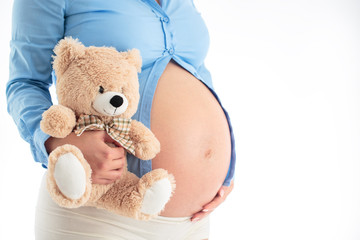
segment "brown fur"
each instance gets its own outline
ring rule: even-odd
[[[112,117],[100,115],[91,105],[99,92],[99,86],[103,87],[106,91],[119,92],[125,95],[129,103],[127,110],[122,114],[115,117],[131,118],[137,109],[139,98],[139,85],[137,73],[141,71],[141,59],[139,51],[135,49],[125,52],[118,52],[114,48],[102,47],[86,47],[78,41],[71,38],[67,38],[60,41],[54,50],[55,54],[53,65],[57,78],[57,91],[59,106],[53,106],[43,114],[43,118],[41,122],[41,129],[46,133],[54,137],[66,137],[75,126],[75,118],[81,114],[97,115],[106,122],[110,121]],[[47,178],[47,184],[49,192],[55,202],[61,206],[70,208],[82,206],[93,206],[138,219],[148,219],[152,216],[140,212],[145,192],[157,181],[165,178],[169,179],[173,191],[175,187],[174,178],[163,169],[156,169],[139,178],[135,175],[127,171],[127,167],[124,168],[121,179],[112,184],[106,185],[91,184],[91,169],[80,150],[73,145],[65,145],[57,148],[50,154],[49,159]],[[79,199],[73,200],[63,195],[57,186],[53,173],[55,164],[60,156],[70,152],[76,156],[85,170],[87,181],[85,194]],[[152,132],[141,123],[133,120],[131,125],[130,136],[135,146],[135,155],[141,159],[147,160],[153,158],[160,150],[160,144]]]
[[[135,120],[133,120],[131,126],[130,134],[130,138],[134,141],[135,146],[136,156],[142,159],[150,159],[154,157],[153,154],[154,150],[157,154],[160,150],[160,145],[159,141],[155,138],[154,134],[145,127],[142,123]]]
[[[47,111],[43,113],[43,119],[49,119],[46,121],[41,121],[40,128],[41,126],[42,132],[43,131],[54,137],[59,138],[63,138],[70,134],[72,131],[76,123],[76,117],[73,111],[70,109],[61,105],[55,105],[50,107]]]

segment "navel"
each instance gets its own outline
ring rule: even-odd
[[[211,159],[213,155],[213,151],[210,147],[210,149],[208,149],[205,151],[204,158],[207,159]]]

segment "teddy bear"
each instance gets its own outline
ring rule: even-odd
[[[42,131],[55,138],[64,138],[73,131],[79,136],[85,131],[94,130],[103,130],[130,153],[143,160],[153,159],[160,150],[160,143],[149,129],[141,123],[130,118],[136,113],[140,96],[138,74],[141,70],[142,61],[139,50],[134,49],[124,52],[120,52],[111,47],[84,46],[78,39],[67,37],[59,41],[54,49],[53,64],[57,82],[56,89],[58,100],[58,105],[54,105],[44,112],[40,124]],[[141,220],[147,220],[159,214],[171,197],[175,187],[175,181],[173,176],[163,169],[155,169],[147,173],[140,178],[128,171],[126,165],[122,171],[121,178],[113,183],[104,185],[91,183],[91,168],[79,148],[73,145],[66,144],[58,147],[49,154],[46,179],[48,191],[54,202],[63,207],[70,208],[76,208],[82,206],[91,206],[125,216]]]

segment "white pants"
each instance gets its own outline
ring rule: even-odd
[[[62,208],[53,202],[48,193],[46,187],[46,182],[44,176],[40,189],[38,203],[36,208],[35,231],[35,240],[90,240],[94,239],[113,240],[193,240],[209,239],[209,218],[207,217],[197,222],[193,223],[190,221],[190,217],[173,218],[165,217],[158,217],[149,221],[140,221],[125,217],[113,214],[107,211],[98,209],[91,207],[82,207],[75,209]]]

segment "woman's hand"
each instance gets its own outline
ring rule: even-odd
[[[204,206],[202,210],[196,213],[192,216],[191,221],[195,222],[200,220],[209,214],[223,202],[224,202],[227,197],[232,190],[234,186],[234,181],[232,181],[230,186],[223,186],[218,190],[217,194],[213,199],[213,200]]]
[[[92,183],[99,184],[109,184],[120,178],[126,159],[126,151],[104,131],[86,131],[80,136],[76,136],[73,132],[64,138],[55,138],[51,137],[45,142],[45,146],[48,152],[49,153],[59,146],[66,144],[70,144],[74,145],[80,149],[91,167],[92,171]],[[110,147],[114,145],[117,147]]]

